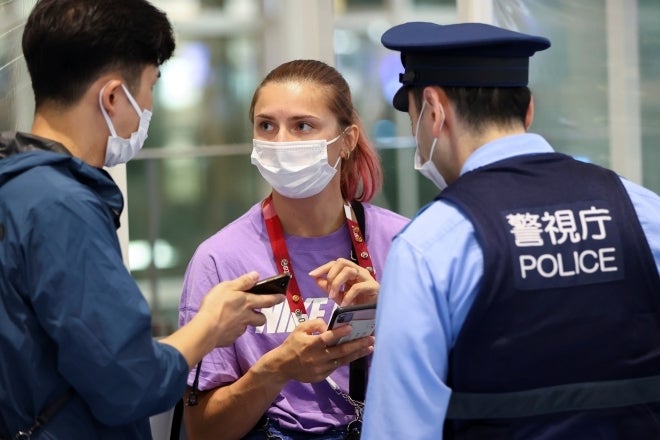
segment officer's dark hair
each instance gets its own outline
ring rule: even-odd
[[[524,124],[532,93],[528,87],[521,87],[502,88],[488,87],[441,87],[453,105],[455,110],[464,123],[477,133],[482,132],[488,125],[508,126],[512,124]],[[416,108],[419,114],[423,100],[423,93],[424,87],[413,87],[413,94]]]
[[[143,69],[149,65],[160,65],[172,56],[175,46],[173,31],[170,23],[165,14],[145,0],[39,0],[28,17],[23,34],[22,48],[31,78],[37,108],[45,102],[50,102],[65,106],[77,102],[90,85],[103,74],[112,70],[118,70],[130,89],[136,93]]]

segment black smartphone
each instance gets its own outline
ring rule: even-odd
[[[260,280],[252,287],[245,291],[255,294],[286,294],[287,289],[291,276],[290,274],[284,273]]]
[[[350,324],[352,328],[352,332],[348,335],[341,338],[336,344],[339,344],[363,337],[368,336],[373,334],[375,328],[376,308],[376,304],[370,304],[341,307],[335,309],[331,318],[328,329],[333,329],[345,325]]]

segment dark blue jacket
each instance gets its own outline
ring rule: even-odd
[[[445,438],[488,439],[660,439],[660,281],[654,259],[629,198],[618,177],[613,172],[557,153],[516,156],[467,173],[439,196],[457,206],[472,222],[485,258],[482,287],[468,315],[450,355],[448,383],[453,392],[447,419]]]
[[[44,428],[36,431],[32,439],[151,439],[148,417],[172,407],[183,393],[188,369],[185,359],[174,348],[153,341],[149,306],[123,263],[116,230],[123,203],[121,192],[108,174],[73,157],[59,144],[23,133],[4,133],[0,138],[0,360],[0,437],[12,437],[19,429],[24,430],[53,402],[69,390],[73,390],[73,396]]]

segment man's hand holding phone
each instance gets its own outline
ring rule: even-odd
[[[230,345],[241,335],[245,332],[248,326],[262,326],[266,321],[266,317],[256,309],[272,307],[286,300],[284,295],[278,294],[258,296],[245,294],[245,290],[254,285],[259,275],[255,272],[250,272],[231,280],[223,281],[211,288],[202,301],[199,309],[190,322],[169,336],[158,341],[173,346],[184,356],[191,369],[207,353],[216,347],[222,347]],[[199,341],[193,345],[189,341]]]

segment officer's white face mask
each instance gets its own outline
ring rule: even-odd
[[[431,159],[438,140],[437,138],[434,138],[429,154],[429,158],[426,162],[422,163],[422,161],[419,149],[419,140],[418,140],[420,124],[422,117],[422,115],[426,105],[426,101],[424,101],[417,122],[415,132],[415,142],[416,146],[414,158],[414,167],[418,172],[431,181],[441,190],[447,187],[447,183],[434,164]]]
[[[128,140],[117,135],[116,131],[102,103],[102,94],[105,87],[99,92],[99,103],[103,115],[111,134],[108,138],[104,164],[105,167],[110,167],[127,162],[135,156],[143,146],[148,134],[149,124],[153,113],[147,109],[141,110],[139,106],[124,84],[121,85],[129,101],[139,116],[139,125],[137,131],[133,132]]]
[[[271,142],[253,139],[253,148],[251,156],[251,163],[257,167],[263,177],[277,193],[289,198],[305,198],[313,196],[319,193],[325,188],[336,173],[341,157],[338,157],[333,167],[328,164],[328,146],[338,140],[342,134],[329,141],[321,140],[286,142]]]

